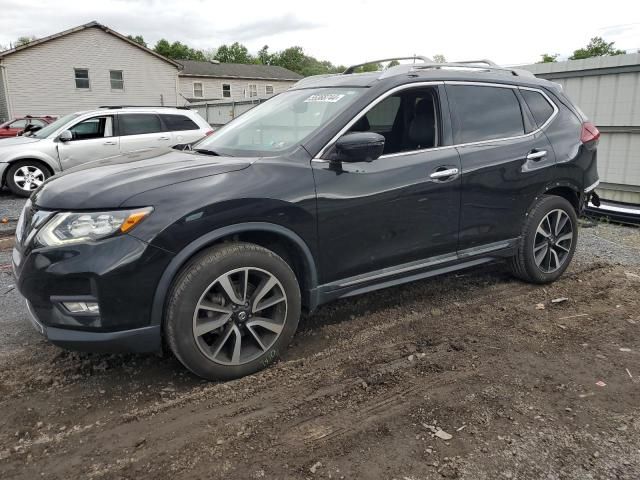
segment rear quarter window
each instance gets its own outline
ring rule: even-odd
[[[525,134],[521,109],[516,94],[512,88],[471,85],[447,85],[447,93],[453,102],[456,114],[458,129],[458,143],[468,143],[487,140],[512,137]]]
[[[198,130],[199,126],[192,120],[185,115],[169,114],[161,114],[161,118],[165,125],[168,131],[177,131]]]
[[[541,93],[536,91],[521,89],[521,93],[539,128],[541,126],[550,118],[554,111],[553,107]]]

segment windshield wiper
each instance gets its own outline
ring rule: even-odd
[[[206,149],[193,149],[194,152],[206,155],[217,156],[222,156],[219,153],[212,150]],[[230,155],[224,155],[227,156],[232,156]]]

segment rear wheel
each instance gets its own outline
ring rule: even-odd
[[[549,195],[542,197],[533,208],[526,219],[517,251],[511,262],[511,268],[515,276],[523,280],[534,283],[548,283],[554,281],[561,276],[568,266],[574,254],[577,242],[577,216],[572,204],[562,197]]]
[[[179,275],[170,294],[165,326],[167,342],[175,355],[193,373],[207,379],[230,379],[248,375],[266,367],[275,360],[290,341],[297,327],[300,314],[300,290],[295,275],[287,263],[271,251],[253,244],[237,243],[218,246],[202,253],[192,260]]]
[[[6,179],[6,183],[9,189],[15,194],[20,196],[27,197],[41,185],[51,174],[48,168],[38,161],[32,160],[24,160],[13,163],[7,171]]]

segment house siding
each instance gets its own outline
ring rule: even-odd
[[[178,68],[98,28],[88,28],[14,53],[5,57],[2,62],[6,67],[6,75],[11,97],[12,112],[13,116],[28,115],[62,115],[73,112],[95,108],[102,105],[157,105],[176,106],[178,101],[176,89]],[[74,68],[85,68],[89,70],[90,90],[76,89]],[[123,70],[124,91],[111,91],[109,70]]]
[[[4,68],[0,67],[0,123],[2,123],[9,120],[9,115],[8,100],[6,95],[5,82],[4,78],[5,74]]]
[[[249,99],[248,94],[248,84],[257,84],[257,97],[251,98],[267,98],[265,91],[266,85],[272,85],[274,89],[273,95],[283,92],[292,86],[297,81],[279,80],[245,79],[229,78],[217,78],[179,75],[179,89],[182,105],[190,103],[185,99],[193,99],[193,86],[194,82],[201,82],[203,85],[203,100],[220,99],[220,100],[237,101]],[[222,84],[231,84],[231,97],[222,97]],[[192,101],[201,101],[199,98]],[[247,90],[247,95],[245,96],[245,90]]]

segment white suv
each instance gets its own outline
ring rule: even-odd
[[[195,112],[186,108],[166,107],[104,107],[97,110],[73,113],[65,116],[31,135],[6,139],[0,142],[0,186],[5,185],[16,195],[28,196],[50,176],[80,164],[109,157],[193,142],[214,132],[209,124]]]

